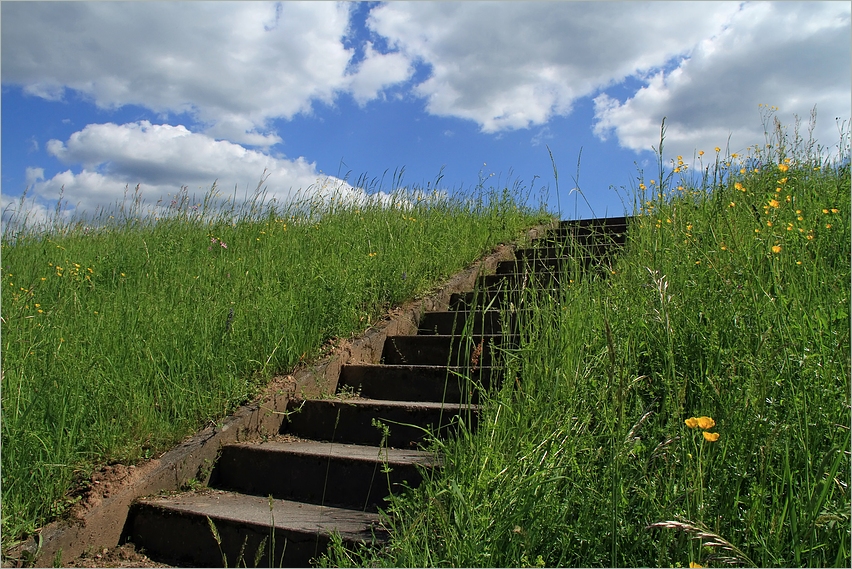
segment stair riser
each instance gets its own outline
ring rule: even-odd
[[[354,509],[374,511],[385,504],[385,499],[391,492],[398,491],[405,481],[412,487],[419,485],[423,476],[414,464],[391,464],[389,473],[382,472],[384,464],[378,459],[372,462],[335,457],[308,455],[267,450],[261,445],[250,448],[241,446],[226,446],[211,476],[210,485],[220,489],[261,496],[272,495],[274,498]]]
[[[494,365],[499,362],[500,354],[491,346],[490,337],[496,345],[501,345],[507,340],[498,336],[463,338],[452,338],[448,336],[393,336],[386,339],[382,354],[382,362],[386,365],[430,365],[471,366],[475,368]]]
[[[405,366],[367,366],[347,365],[342,367],[338,384],[338,388],[348,389],[368,398],[378,398],[395,401],[428,401],[452,403],[478,403],[480,389],[488,390],[499,385],[502,378],[502,372],[499,368],[481,367],[474,371],[466,370],[458,370],[458,374],[448,372],[447,368],[438,366],[420,368]]]
[[[419,323],[418,335],[459,335],[463,333],[467,333],[475,335],[504,333],[505,329],[512,330],[514,325],[513,319],[499,311],[475,312],[466,312],[448,311],[446,312],[430,312],[425,314]]]
[[[477,416],[476,412],[446,409],[442,412],[429,408],[389,408],[380,406],[348,405],[344,402],[327,402],[305,401],[300,412],[291,414],[289,420],[282,423],[281,433],[314,440],[380,446],[383,442],[382,430],[372,425],[375,418],[388,425],[390,431],[388,439],[384,442],[387,446],[397,448],[413,448],[424,441],[426,434],[423,427],[443,438],[453,431],[455,418],[460,415],[466,424],[475,427]],[[299,406],[294,403],[291,408],[295,409]]]

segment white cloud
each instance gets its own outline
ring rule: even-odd
[[[604,94],[595,98],[596,119],[595,133],[602,138],[614,133],[621,146],[638,151],[647,150],[659,143],[661,119],[667,116],[666,154],[690,156],[697,150],[709,150],[716,146],[725,148],[730,135],[730,152],[741,152],[746,146],[764,142],[764,131],[759,110],[760,104],[778,107],[778,119],[792,128],[795,114],[802,119],[804,136],[811,109],[817,107],[817,128],[814,135],[820,143],[830,147],[839,137],[834,118],[850,119],[850,107],[850,4],[837,2],[761,3],[744,5],[721,34],[703,40],[688,58],[672,71],[653,75],[641,89],[622,103]]]
[[[377,98],[382,91],[389,86],[406,81],[411,76],[413,69],[410,60],[400,53],[393,52],[384,54],[377,52],[373,47],[373,43],[368,41],[365,46],[365,58],[359,65],[356,72],[351,76],[350,85],[353,96],[358,104],[362,106],[371,100]]]
[[[315,2],[68,2],[22,2],[2,4],[2,82],[23,86],[27,93],[51,100],[62,100],[66,89],[77,90],[105,109],[138,104],[159,113],[190,112],[213,136],[251,145],[269,146],[281,140],[269,127],[270,120],[310,111],[314,100],[331,104],[338,93],[351,89],[360,104],[378,96],[383,88],[408,76],[407,60],[397,54],[380,54],[371,49],[355,74],[346,74],[355,49],[343,47],[343,39],[349,31],[349,3]]]
[[[643,74],[669,63],[674,57],[687,55],[700,39],[718,33],[738,8],[738,3],[604,2],[516,2],[508,3],[470,2],[394,2],[372,9],[367,25],[408,58],[431,66],[431,75],[417,86],[414,92],[427,99],[427,110],[433,114],[474,120],[485,133],[545,124],[551,116],[569,114],[575,101],[632,75]]]
[[[258,182],[266,171],[267,198],[286,203],[298,195],[327,195],[336,190],[352,196],[363,195],[363,191],[352,187],[341,180],[318,173],[314,164],[302,158],[291,160],[273,156],[226,141],[218,141],[208,135],[192,132],[183,126],[156,125],[146,121],[126,124],[92,124],[73,134],[64,142],[54,139],[47,142],[47,151],[64,163],[83,166],[78,174],[70,169],[44,180],[44,171],[40,167],[26,170],[34,196],[46,201],[55,200],[62,196],[71,208],[92,213],[99,208],[107,208],[124,199],[125,188],[139,185],[142,195],[150,203],[177,193],[183,185],[202,197],[216,181],[217,187],[228,196],[236,188],[238,201],[253,192]]]

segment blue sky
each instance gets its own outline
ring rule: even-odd
[[[835,119],[848,120],[852,111],[849,2],[496,2],[335,3],[329,2],[4,2],[0,5],[2,100],[2,207],[12,205],[28,186],[29,206],[37,217],[51,211],[62,187],[69,215],[111,206],[137,184],[150,204],[184,186],[202,195],[216,179],[225,190],[252,191],[265,168],[269,195],[285,202],[300,188],[305,194],[333,187],[353,194],[392,189],[393,171],[404,168],[404,186],[435,186],[448,192],[468,192],[484,177],[488,186],[520,184],[530,189],[534,206],[542,196],[564,218],[623,214],[618,188],[636,186],[641,167],[651,179],[661,119],[667,117],[666,159],[721,147],[736,153],[765,140],[759,104],[778,106],[776,114],[787,126],[817,107],[817,140],[829,148],[840,139]],[[356,188],[358,178],[379,179],[386,176],[383,187]],[[547,147],[552,151],[560,174],[558,195]],[[579,158],[579,186],[589,205],[574,192]]]

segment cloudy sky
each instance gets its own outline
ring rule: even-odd
[[[51,208],[63,186],[66,203],[86,211],[113,204],[138,183],[150,203],[185,186],[202,195],[216,179],[220,188],[250,194],[266,169],[268,194],[279,199],[363,177],[377,182],[363,191],[392,190],[393,173],[404,167],[404,185],[437,187],[450,192],[468,192],[484,177],[489,184],[520,182],[566,218],[623,214],[624,208],[616,188],[635,185],[639,167],[651,172],[662,119],[667,123],[666,158],[682,154],[689,163],[695,152],[720,146],[734,152],[764,141],[760,104],[778,107],[777,116],[787,125],[817,108],[816,138],[827,147],[839,141],[836,119],[849,120],[852,109],[850,2],[379,2],[4,2],[0,5],[2,98],[2,206],[12,202],[28,187],[36,206]],[[548,147],[557,163],[560,191],[557,195]],[[570,190],[579,186],[589,205]]]

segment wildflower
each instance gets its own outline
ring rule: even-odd
[[[774,208],[778,208],[780,205],[780,204],[777,200],[773,199],[768,201],[769,205]]]
[[[227,249],[227,244],[225,242],[221,241],[220,244],[222,248]]]
[[[822,212],[825,214],[828,214],[829,212],[829,210],[825,208],[823,210],[822,208]]]
[[[690,562],[689,565],[690,569],[699,569],[703,568],[703,566],[695,562]]]
[[[773,245],[771,249],[773,253],[777,254],[781,252],[782,248],[780,245]]]
[[[709,442],[715,442],[719,440],[720,434],[718,433],[714,433],[706,432],[706,431],[701,434],[703,435],[705,440]]]
[[[779,180],[778,181],[779,184],[785,184],[787,182],[788,178],[786,177]]]
[[[746,174],[747,172],[748,171],[744,168],[741,168],[740,170],[740,174]]]
[[[685,422],[686,426],[690,428],[694,428],[698,426],[698,419],[694,417],[691,417],[685,420]]]
[[[645,187],[644,183],[640,183],[639,188],[639,189],[643,191],[646,190],[646,185]]]
[[[716,423],[711,417],[706,416],[702,416],[697,418],[697,423],[700,428],[705,430],[714,427]]]
[[[719,153],[721,149],[717,146],[716,148],[715,146],[715,152],[718,153]]]
[[[833,208],[829,211],[831,211],[831,213],[835,214],[839,213],[839,210],[837,208]]]
[[[736,182],[734,187],[738,190],[744,192],[746,192],[746,189],[741,182]]]
[[[701,149],[698,153],[699,157],[704,155],[704,151],[702,150]]]
[[[777,169],[783,173],[785,173],[789,170],[789,166],[786,164],[779,164]]]
[[[826,224],[826,229],[829,229],[833,226],[830,224]]]

